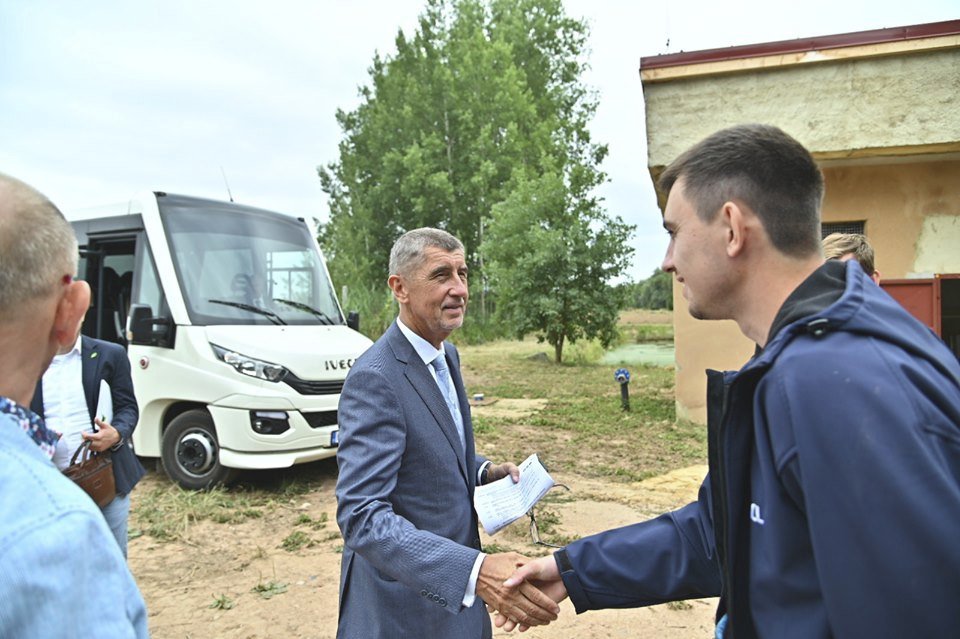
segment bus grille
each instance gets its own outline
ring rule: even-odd
[[[341,393],[343,386],[343,380],[327,380],[323,381],[307,380],[303,380],[297,377],[288,371],[287,375],[281,380],[303,395],[333,395]]]
[[[319,412],[301,413],[306,420],[311,428],[319,428],[337,425],[337,411],[323,411]]]

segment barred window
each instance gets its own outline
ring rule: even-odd
[[[833,222],[824,222],[821,226],[821,240],[832,233],[855,234],[865,234],[865,221],[859,221]]]

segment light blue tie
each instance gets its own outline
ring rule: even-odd
[[[444,353],[440,353],[431,363],[435,370],[439,386],[443,394],[456,426],[462,449],[465,451],[465,439],[463,431],[463,421],[456,392],[451,382],[448,368]]]

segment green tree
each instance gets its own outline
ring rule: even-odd
[[[656,268],[651,276],[642,282],[638,283],[635,304],[638,308],[653,309],[673,309],[673,279],[671,274]]]
[[[582,338],[598,338],[605,347],[616,337],[616,323],[623,299],[619,290],[608,283],[624,272],[631,250],[625,243],[631,229],[621,221],[607,216],[595,201],[579,199],[565,180],[554,172],[530,180],[521,179],[506,201],[495,206],[488,237],[481,248],[488,259],[492,284],[497,291],[497,318],[511,326],[518,337],[531,333],[552,345],[556,362],[561,363],[564,344]]]
[[[545,120],[528,85],[526,72],[511,43],[493,33],[488,7],[478,0],[430,0],[411,39],[398,33],[395,53],[387,58],[376,57],[370,70],[370,86],[361,88],[361,104],[354,112],[337,112],[337,119],[344,133],[338,161],[320,170],[321,182],[330,199],[330,219],[320,236],[335,279],[349,281],[351,285],[381,285],[386,275],[389,247],[401,233],[421,225],[445,228],[463,241],[478,275],[483,270],[476,253],[491,206],[507,197],[507,183],[518,166],[536,169],[553,144],[554,120]]]
[[[412,37],[398,33],[395,53],[386,57],[376,56],[370,69],[370,84],[360,89],[361,104],[353,111],[336,113],[344,135],[338,161],[319,169],[322,186],[329,196],[331,215],[320,236],[334,280],[355,287],[381,287],[387,270],[388,251],[393,241],[408,229],[428,225],[447,229],[465,242],[472,271],[473,296],[483,311],[486,292],[484,255],[478,250],[490,221],[493,206],[508,199],[518,184],[552,171],[562,175],[573,201],[586,200],[588,192],[604,179],[595,168],[606,153],[606,147],[592,144],[586,124],[594,109],[593,97],[581,84],[586,25],[565,15],[561,0],[429,0]]]

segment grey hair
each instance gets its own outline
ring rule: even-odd
[[[408,231],[397,239],[391,250],[389,262],[389,275],[409,275],[412,270],[422,262],[424,252],[428,248],[434,247],[449,252],[459,251],[465,252],[464,246],[456,237],[445,231],[435,228],[425,227]]]
[[[11,318],[22,305],[52,294],[64,275],[76,277],[78,261],[78,243],[72,228],[57,207],[48,199],[32,187],[10,176],[0,173],[0,318]]]

